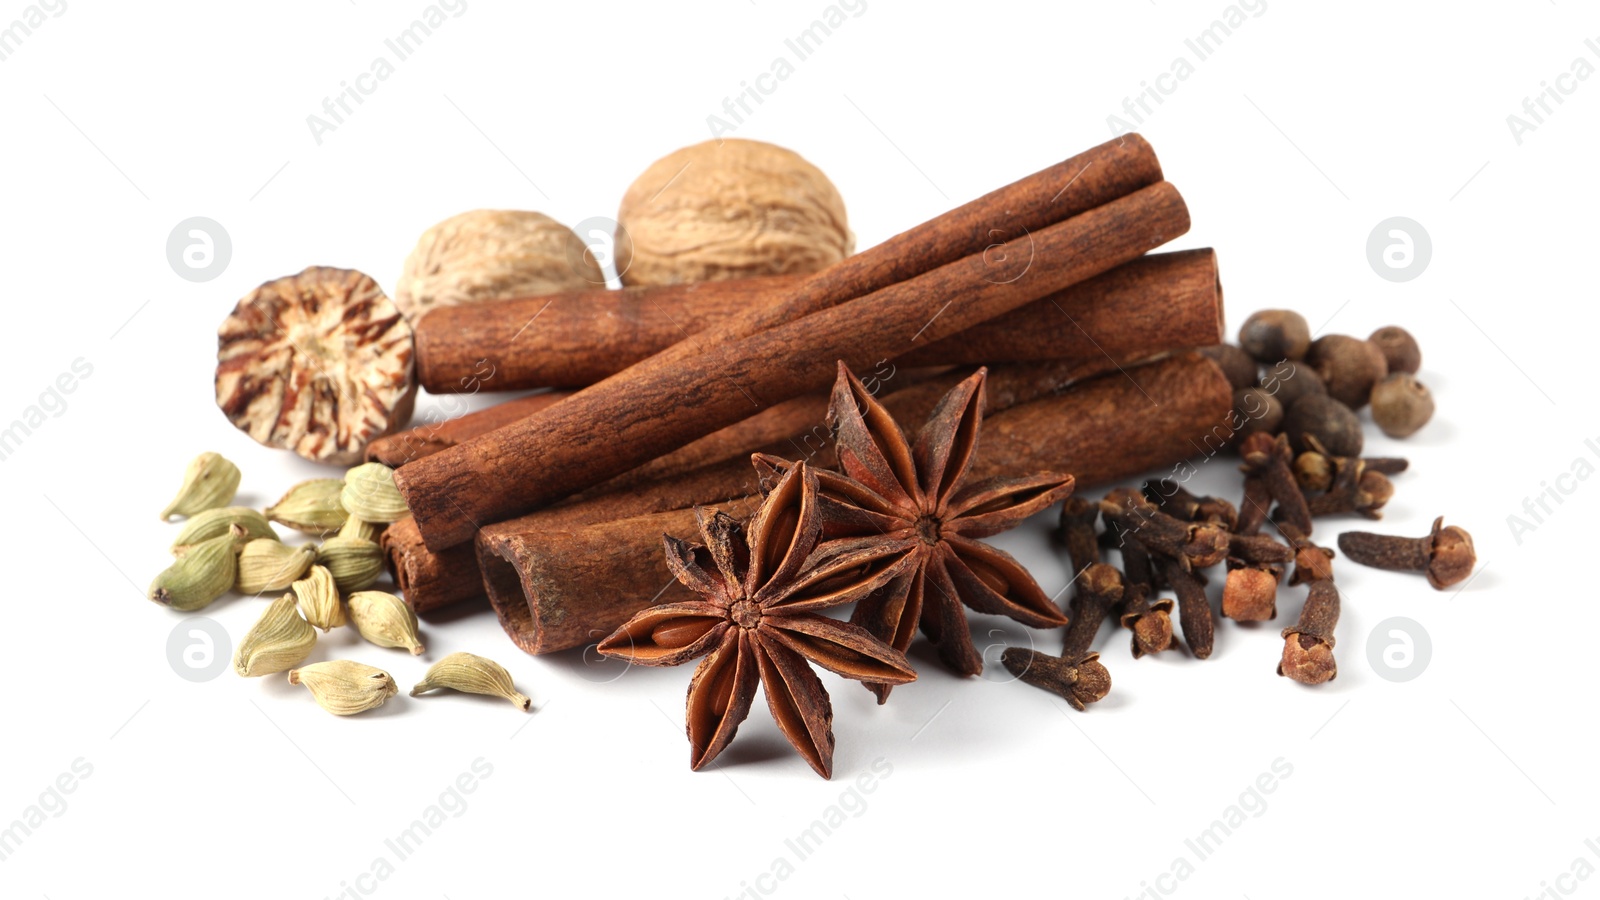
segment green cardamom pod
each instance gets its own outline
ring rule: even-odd
[[[337,715],[351,715],[382,706],[387,698],[398,694],[398,687],[391,676],[383,670],[350,660],[332,660],[289,670],[288,679],[291,684],[304,685],[322,708]]]
[[[531,699],[516,690],[510,675],[504,667],[489,659],[466,652],[456,652],[446,656],[431,667],[420,682],[411,689],[410,694],[414,698],[428,691],[441,688],[500,697],[506,699],[526,712],[531,709]]]
[[[173,543],[171,549],[175,555],[182,555],[199,542],[227,534],[232,525],[239,524],[244,530],[246,539],[268,538],[276,540],[277,536],[264,515],[257,510],[247,507],[232,506],[205,510],[187,519]]]
[[[311,652],[316,642],[316,631],[298,612],[295,594],[285,594],[274,601],[240,642],[236,650],[233,661],[234,670],[241,676],[252,677],[284,671],[302,662]]]
[[[276,539],[256,539],[244,544],[238,559],[236,589],[243,594],[256,594],[287,589],[292,583],[305,575],[317,556],[316,548],[309,546],[291,547]]]
[[[338,532],[340,537],[356,538],[377,543],[385,526],[367,521],[355,515],[350,515]]]
[[[372,643],[381,646],[407,649],[415,656],[425,652],[418,633],[418,621],[414,612],[396,595],[378,591],[359,591],[350,595],[347,602],[349,617],[361,635]]]
[[[326,632],[347,622],[346,614],[338,592],[335,580],[329,570],[321,565],[312,565],[305,577],[292,583],[291,589],[306,620],[312,625]]]
[[[346,472],[344,487],[340,496],[341,505],[351,514],[369,522],[388,524],[398,520],[409,514],[407,504],[394,483],[392,469],[380,463],[364,463]]]
[[[234,583],[237,570],[237,548],[245,539],[244,529],[239,525],[230,526],[229,533],[194,544],[188,551],[155,577],[149,588],[148,597],[153,601],[180,611],[192,611],[206,606],[228,591]]]
[[[340,494],[344,487],[343,479],[321,478],[304,481],[294,486],[276,503],[266,508],[266,516],[273,521],[310,535],[321,537],[336,533],[348,515],[340,502]]]
[[[377,581],[383,570],[383,554],[377,543],[359,538],[336,536],[325,540],[317,550],[316,563],[327,568],[334,579],[339,591],[346,594],[368,588]]]
[[[174,515],[190,516],[206,510],[227,506],[234,498],[242,476],[237,466],[217,453],[206,451],[191,461],[186,469],[182,485],[173,499],[161,513],[161,520],[169,522]]]

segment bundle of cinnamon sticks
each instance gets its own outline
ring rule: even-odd
[[[487,592],[508,634],[529,653],[547,652],[593,642],[672,589],[660,550],[661,534],[692,535],[695,504],[752,505],[760,487],[748,456],[757,451],[832,463],[825,390],[840,359],[865,376],[897,418],[915,422],[973,364],[990,364],[988,408],[977,465],[986,476],[1049,469],[1073,472],[1082,486],[1112,480],[1192,455],[1227,417],[1232,397],[1226,378],[1210,360],[1177,351],[1219,343],[1223,328],[1215,256],[1210,250],[1145,255],[1188,229],[1188,212],[1143,139],[1129,134],[981,197],[814,275],[613,291],[586,291],[433,310],[416,323],[418,377],[431,390],[512,390],[548,385],[579,390],[539,394],[373,442],[367,455],[391,465],[414,516],[389,528],[382,541],[406,601],[422,613]]]

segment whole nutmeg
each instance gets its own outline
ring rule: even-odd
[[[1317,449],[1306,437],[1314,437],[1330,455],[1355,457],[1360,455],[1364,441],[1360,420],[1350,408],[1329,396],[1311,395],[1300,399],[1290,407],[1284,418],[1283,429],[1297,453]]]
[[[1259,385],[1264,391],[1275,396],[1287,411],[1300,397],[1315,395],[1327,395],[1327,389],[1320,376],[1305,362],[1281,361],[1267,368],[1260,378]]]
[[[1198,352],[1215,362],[1223,371],[1234,391],[1256,385],[1258,374],[1256,360],[1239,347],[1227,344],[1219,344],[1202,348]]]
[[[1420,369],[1421,359],[1420,349],[1414,337],[1402,327],[1390,325],[1378,329],[1369,336],[1368,341],[1378,347],[1386,360],[1389,373],[1415,373]]]
[[[620,204],[615,242],[616,266],[626,285],[659,285],[766,275],[814,273],[852,254],[855,241],[848,227],[843,200],[832,182],[818,169],[791,150],[758,141],[727,139],[688,146],[656,161],[630,185]]]
[[[366,444],[405,425],[412,414],[416,391],[413,363],[413,333],[408,323],[370,277],[358,271],[313,266],[300,273],[264,283],[241,299],[219,328],[215,387],[217,404],[233,424],[264,445],[289,449],[308,460],[350,465],[361,461]]]
[[[1421,428],[1432,418],[1435,408],[1431,392],[1411,374],[1403,372],[1387,376],[1375,385],[1371,394],[1373,420],[1386,435],[1397,438],[1407,437]]]
[[[1259,432],[1274,434],[1278,433],[1286,412],[1277,398],[1260,387],[1250,387],[1235,391],[1233,396],[1235,433],[1238,439]]]
[[[1283,360],[1298,360],[1304,357],[1311,343],[1311,333],[1306,319],[1300,314],[1291,310],[1270,309],[1256,312],[1246,319],[1240,329],[1238,340],[1240,348],[1257,360],[1268,365]]]
[[[585,243],[572,230],[539,212],[483,209],[462,213],[444,220],[425,231],[405,261],[394,299],[400,311],[413,321],[429,308],[605,286],[605,277]]]
[[[1388,373],[1386,360],[1380,349],[1372,343],[1345,335],[1327,335],[1312,342],[1305,360],[1319,374],[1326,386],[1328,395],[1356,411],[1367,404],[1373,385]]]

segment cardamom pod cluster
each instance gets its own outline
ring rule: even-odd
[[[457,652],[448,655],[432,666],[425,675],[409,692],[412,697],[440,688],[504,698],[525,711],[531,710],[532,700],[516,690],[512,678],[505,668],[493,661],[467,652]]]
[[[340,498],[341,505],[347,512],[368,522],[388,524],[398,520],[409,514],[408,506],[394,483],[392,469],[380,463],[364,463],[349,470],[346,474]]]
[[[242,594],[254,594],[288,589],[293,582],[303,577],[317,557],[317,550],[311,546],[291,547],[274,538],[261,538],[245,543],[238,557],[236,588]]]
[[[233,524],[227,534],[195,543],[190,549],[154,578],[149,588],[148,597],[153,601],[179,611],[192,611],[206,606],[228,591],[236,578],[238,546],[245,540],[244,528]]]
[[[298,613],[296,595],[284,594],[272,603],[238,645],[233,660],[233,668],[240,676],[253,677],[284,671],[302,662],[310,653],[316,642],[315,629]]]
[[[379,646],[408,649],[414,656],[425,652],[418,633],[418,621],[414,612],[399,598],[392,594],[379,591],[360,591],[351,594],[347,601],[349,618],[355,625],[359,633],[370,642]]]
[[[244,528],[246,540],[262,538],[278,539],[263,513],[248,507],[231,506],[211,509],[200,512],[187,519],[171,547],[174,554],[183,555],[193,545],[202,541],[227,534],[231,526],[236,524]]]
[[[333,576],[325,566],[312,565],[304,578],[292,583],[291,590],[307,622],[325,632],[343,625],[348,621]]]
[[[347,512],[340,503],[340,494],[344,487],[343,479],[320,478],[301,482],[293,487],[276,503],[266,509],[267,518],[293,529],[317,537],[323,537],[337,532],[346,520]]]
[[[161,521],[170,521],[173,515],[190,516],[206,510],[227,506],[234,498],[242,476],[237,466],[217,453],[205,451],[188,464],[182,484],[174,498],[161,513]]]
[[[289,670],[288,679],[291,684],[304,685],[322,708],[336,715],[352,715],[380,707],[386,699],[398,693],[398,687],[391,676],[383,670],[350,660],[332,660]]]
[[[340,592],[347,593],[363,590],[376,582],[383,571],[383,557],[381,548],[376,542],[356,537],[335,536],[324,541],[316,551],[316,563],[325,567],[333,577]]]

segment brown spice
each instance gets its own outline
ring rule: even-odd
[[[1278,563],[1253,563],[1231,557],[1227,562],[1227,573],[1221,603],[1221,616],[1239,621],[1265,621],[1276,617],[1276,594],[1284,574],[1284,566]]]
[[[1297,624],[1283,630],[1285,645],[1277,673],[1303,684],[1316,686],[1336,678],[1337,668],[1333,653],[1335,639],[1333,634],[1340,612],[1339,592],[1331,580],[1318,580],[1310,584],[1308,596]]]
[[[1364,532],[1344,532],[1338,538],[1339,549],[1351,560],[1364,565],[1395,571],[1417,571],[1425,573],[1429,582],[1435,589],[1442,590],[1466,579],[1471,573],[1476,562],[1475,551],[1470,533],[1458,526],[1443,526],[1440,516],[1434,522],[1430,533],[1420,538],[1409,538]]]

